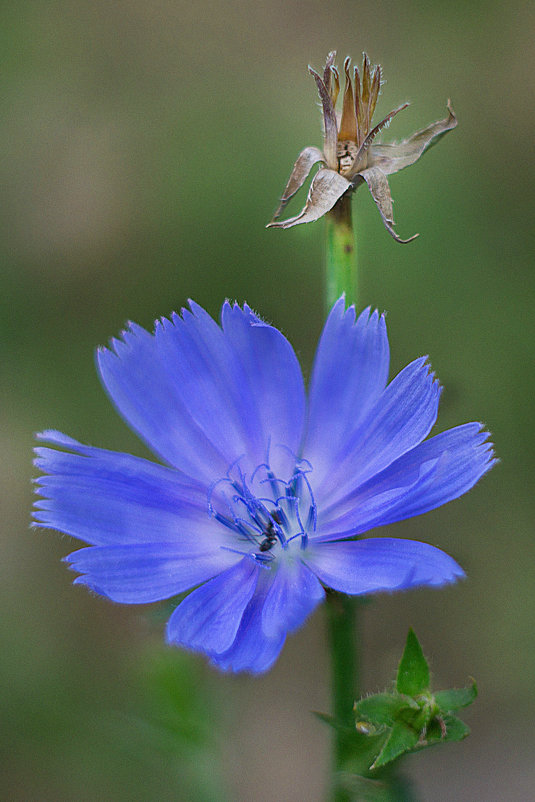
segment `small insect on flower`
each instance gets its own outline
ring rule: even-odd
[[[467,492],[493,464],[492,449],[480,424],[468,423],[425,440],[436,420],[440,389],[424,358],[416,359],[388,385],[389,349],[384,317],[367,309],[359,316],[340,299],[329,314],[316,354],[308,398],[297,358],[290,344],[276,328],[262,321],[248,306],[223,304],[220,327],[201,307],[191,302],[189,310],[157,322],[154,335],[133,324],[97,356],[100,376],[117,410],[165,464],[84,445],[56,431],[45,431],[37,437],[53,446],[36,448],[36,464],[44,474],[37,481],[39,495],[34,514],[37,524],[64,532],[90,544],[64,558],[79,575],[74,581],[116,602],[131,604],[158,602],[192,590],[174,610],[167,625],[167,642],[204,653],[222,670],[263,672],[278,658],[287,634],[299,627],[325,596],[325,587],[353,595],[444,585],[464,575],[450,556],[426,543],[388,537],[359,538],[365,532],[430,510]]]
[[[397,114],[410,104],[405,103],[392,111],[372,128],[372,120],[381,87],[381,67],[372,68],[365,54],[361,74],[355,65],[352,75],[350,58],[344,60],[345,85],[341,115],[335,109],[340,90],[340,73],[334,64],[336,52],[329,53],[322,77],[309,66],[309,70],[316,83],[323,110],[324,134],[323,150],[313,146],[306,147],[298,156],[278,207],[268,227],[287,228],[316,220],[330,211],[346,193],[350,193],[366,182],[385,226],[396,242],[409,243],[416,235],[406,240],[400,239],[394,229],[392,202],[387,176],[414,164],[426,150],[448,131],[458,124],[449,100],[447,117],[431,124],[399,143],[377,144],[375,139]],[[282,221],[277,220],[287,203],[303,185],[315,164],[322,165],[312,180],[306,204],[298,215]]]
[[[271,517],[267,525],[265,532],[265,538],[260,544],[259,551],[264,552],[269,551],[274,546],[277,541],[278,537],[277,533],[275,529],[275,524],[281,524],[280,516],[278,516],[276,511],[271,513]]]

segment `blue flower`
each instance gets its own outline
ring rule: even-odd
[[[454,559],[429,544],[387,537],[356,538],[371,529],[423,513],[466,493],[495,462],[482,425],[471,422],[425,440],[437,418],[440,388],[423,357],[412,362],[388,384],[389,350],[384,317],[366,310],[359,316],[340,299],[329,314],[317,351],[307,402],[302,374],[293,348],[277,329],[263,322],[248,306],[223,304],[221,327],[198,305],[157,323],[154,336],[133,323],[109,348],[97,352],[101,379],[119,413],[168,467],[122,453],[85,446],[56,431],[44,431],[38,437],[61,450],[38,447],[36,464],[42,471],[34,519],[41,525],[59,530],[90,544],[64,558],[79,575],[75,581],[116,602],[129,604],[157,602],[193,589],[175,609],[167,625],[167,642],[205,653],[222,670],[263,672],[277,659],[287,634],[300,626],[325,595],[324,586],[353,595],[444,585],[464,575]]]

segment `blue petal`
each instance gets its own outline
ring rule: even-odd
[[[135,324],[130,324],[129,329],[122,333],[122,339],[111,340],[111,349],[101,348],[96,355],[102,381],[112,400],[122,416],[131,426],[162,459],[208,484],[214,479],[211,473],[206,471],[206,465],[215,465],[217,475],[223,475],[228,466],[227,460],[212,444],[191,418],[176,389],[172,365],[167,365],[161,360],[154,336]]]
[[[270,441],[270,464],[274,473],[280,476],[293,469],[295,461],[291,455],[297,453],[301,443],[305,409],[305,393],[302,373],[296,355],[286,338],[275,328],[259,320],[245,304],[243,311],[236,303],[232,306],[226,302],[222,310],[222,323],[225,335],[231,344],[248,383],[247,388],[255,414],[249,422],[250,431],[260,433],[260,446],[265,448],[265,443]],[[239,391],[245,392],[243,385]]]
[[[282,563],[276,572],[266,596],[262,613],[262,628],[266,637],[273,638],[294,630],[301,626],[306,618],[324,597],[324,590],[315,576],[301,561],[295,561],[289,564]]]
[[[272,638],[266,636],[263,627],[263,609],[265,601],[265,591],[256,592],[245,611],[233,644],[225,653],[210,655],[212,662],[221,670],[237,672],[262,673],[268,670],[278,658],[285,641],[285,632],[280,632]]]
[[[368,594],[381,591],[403,590],[422,585],[437,586],[452,582],[465,575],[459,565],[447,554],[428,544],[415,541],[389,538],[378,538],[353,541],[342,541],[316,544],[305,552],[306,562],[321,581],[333,589],[353,595]]]
[[[338,454],[336,462],[327,473],[319,473],[325,477],[318,482],[316,475],[317,458],[314,463],[314,471],[310,477],[320,509],[334,506],[349,493],[389,465],[424,439],[436,421],[440,392],[440,388],[423,357],[412,362],[390,383]],[[326,442],[325,450],[329,464],[333,465],[329,446]],[[305,450],[304,457],[309,457]]]
[[[36,502],[34,517],[41,525],[52,527],[95,545],[118,545],[132,543],[145,543],[180,542],[182,547],[217,550],[219,546],[230,543],[230,533],[207,514],[207,489],[176,471],[130,455],[85,446],[57,432],[45,432],[37,437],[55,445],[68,448],[76,453],[66,453],[47,448],[36,448],[36,465],[47,474],[37,480],[38,492],[44,497]]]
[[[90,547],[79,550],[64,558],[73,570],[84,575],[75,579],[74,584],[82,584],[114,601],[127,604],[150,603],[169,598],[213,577],[226,569],[238,559],[237,555],[223,550],[201,553],[196,549],[189,550],[169,543],[137,545]]]
[[[195,590],[181,602],[172,615],[167,626],[167,642],[211,655],[223,652],[231,646],[239,629],[243,614],[255,590],[260,569],[251,558],[241,558],[239,563]]]
[[[389,368],[389,348],[385,320],[377,311],[364,310],[355,321],[355,310],[353,306],[345,311],[345,302],[342,297],[333,307],[326,322],[318,347],[311,379],[309,419],[305,453],[314,466],[318,479],[320,466],[329,471],[331,460],[336,460],[344,444],[378,399],[386,386]]]
[[[99,365],[103,382],[121,414],[158,454],[179,469],[208,483],[225,475],[229,465],[244,454],[249,461],[244,469],[249,470],[265,460],[270,437],[275,442],[293,432],[289,447],[301,438],[303,397],[299,367],[291,347],[276,329],[262,324],[248,309],[233,311],[225,307],[223,313],[230,330],[228,335],[197,305],[191,303],[191,312],[184,310],[183,317],[173,315],[172,321],[164,319],[157,325],[154,337],[135,325],[123,334],[123,341],[112,342],[114,351],[104,350],[99,351]],[[267,396],[258,391],[256,382],[261,389],[271,389]]]
[[[287,632],[299,627],[324,596],[323,588],[308,568],[298,561],[291,565],[280,565],[277,570],[262,570],[251,560],[246,558],[238,565],[196,590],[181,603],[169,621],[167,636],[169,642],[206,653],[220,669],[238,672],[245,671],[256,673],[266,671],[280,654]]]
[[[318,529],[318,539],[338,539],[342,536],[360,534],[374,527],[391,523],[427,512],[460,496],[472,488],[476,483],[494,464],[492,446],[487,440],[488,436],[479,423],[469,423],[444,432],[424,442],[401,457],[384,470],[336,504],[323,516]]]

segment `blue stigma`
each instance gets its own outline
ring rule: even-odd
[[[240,466],[241,457],[229,466],[226,476],[213,483],[208,492],[208,514],[238,535],[237,548],[227,549],[250,557],[258,564],[266,568],[275,560],[279,549],[287,550],[291,543],[299,539],[301,549],[307,548],[309,533],[315,532],[317,523],[317,509],[312,489],[307,474],[311,473],[312,467],[307,460],[295,459],[295,466],[290,479],[284,480],[274,474],[268,461],[256,466],[249,479]]]

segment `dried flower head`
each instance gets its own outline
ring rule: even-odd
[[[313,146],[306,147],[298,156],[276,212],[268,227],[287,228],[316,220],[331,210],[342,196],[353,191],[363,182],[367,184],[387,229],[397,242],[404,243],[411,241],[416,235],[406,240],[399,238],[394,229],[391,195],[387,176],[415,163],[427,148],[436,143],[441,136],[457,126],[457,119],[448,99],[448,116],[427,126],[399,143],[375,144],[376,136],[389,124],[393,117],[409,105],[405,103],[392,111],[372,128],[372,120],[381,86],[381,66],[372,67],[365,53],[361,75],[356,65],[351,76],[351,61],[347,57],[344,62],[345,83],[341,115],[334,110],[340,91],[340,78],[338,69],[334,64],[336,52],[329,53],[322,77],[309,66],[309,71],[315,79],[323,109],[324,139],[323,151]],[[298,215],[282,221],[277,220],[286,204],[304,184],[313,166],[318,163],[322,165],[313,178],[305,206]]]

